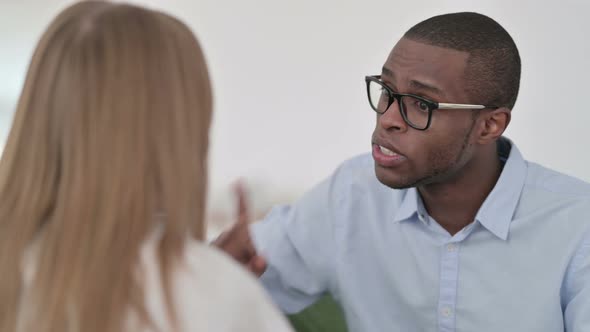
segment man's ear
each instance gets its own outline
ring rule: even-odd
[[[501,107],[484,113],[480,115],[479,123],[480,122],[479,128],[478,143],[483,144],[487,144],[497,140],[503,134],[510,122],[511,118],[511,110],[505,107]]]

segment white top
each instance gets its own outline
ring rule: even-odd
[[[183,263],[178,267],[174,276],[173,296],[178,320],[179,332],[198,331],[237,332],[241,331],[272,332],[293,332],[284,316],[275,308],[255,277],[241,267],[223,253],[207,245],[192,240],[187,245],[182,259]],[[140,255],[145,286],[146,308],[158,329],[162,331],[171,331],[166,312],[166,305],[163,290],[160,281],[160,271],[156,254],[157,236],[153,236],[145,242]],[[29,283],[34,272],[34,261],[32,255],[27,255],[24,274],[25,284]],[[130,314],[128,323],[132,326],[136,316]],[[141,332],[151,332],[149,329]]]

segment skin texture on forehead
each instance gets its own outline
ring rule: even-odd
[[[439,97],[438,102],[451,102],[458,103],[468,98],[465,89],[466,81],[464,75],[469,57],[469,53],[461,51],[425,44],[403,37],[395,46],[389,55],[384,66],[383,76],[390,79],[401,88],[411,88],[418,83],[433,88],[439,91],[428,91]],[[450,100],[451,96],[462,100]],[[419,86],[411,92],[420,91]]]

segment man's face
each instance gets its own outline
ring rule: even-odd
[[[399,110],[399,105],[396,100],[385,113],[377,116],[376,126],[372,138],[376,175],[380,182],[392,188],[406,188],[450,181],[457,176],[472,158],[473,150],[470,137],[473,131],[475,120],[471,110],[433,110],[431,126],[425,131],[416,130],[405,123]],[[474,103],[468,97],[465,89],[467,82],[464,76],[469,54],[465,52],[429,45],[403,38],[395,45],[383,68],[382,79],[394,92],[414,94],[437,102],[460,103]]]

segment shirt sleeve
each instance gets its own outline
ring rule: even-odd
[[[590,232],[588,232],[584,240],[571,261],[566,274],[566,285],[564,307],[564,323],[566,332],[581,332],[590,331]]]
[[[318,300],[330,287],[330,277],[334,268],[335,248],[332,211],[336,203],[333,195],[334,176],[318,185],[306,194],[297,202],[291,206],[280,206],[273,209],[263,221],[255,223],[251,226],[251,231],[257,251],[267,260],[269,266],[261,278],[262,283],[280,309],[289,314],[296,313]]]

